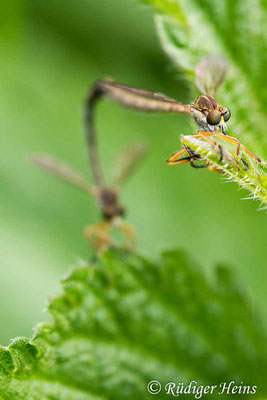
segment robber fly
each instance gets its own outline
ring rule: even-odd
[[[96,144],[94,137],[91,144],[90,151],[93,162],[92,166],[95,178],[95,184],[90,183],[78,172],[74,168],[52,156],[47,154],[34,155],[31,160],[39,167],[58,177],[64,181],[81,190],[95,199],[101,211],[101,220],[97,223],[86,226],[83,231],[85,238],[89,240],[93,246],[94,250],[98,253],[112,246],[117,245],[126,249],[132,249],[135,245],[135,235],[133,227],[124,221],[123,218],[125,211],[119,200],[119,196],[122,185],[133,171],[145,153],[145,146],[141,143],[133,145],[121,152],[113,166],[113,186],[107,186],[104,181],[101,170],[99,168],[98,155],[96,151]],[[121,238],[116,237],[116,232],[121,234]]]
[[[226,134],[226,122],[230,119],[231,115],[230,109],[219,104],[214,95],[223,81],[226,71],[226,63],[222,57],[215,55],[207,55],[201,59],[195,70],[195,84],[202,94],[194,100],[192,104],[184,104],[163,94],[155,93],[151,91],[140,89],[106,80],[98,80],[93,86],[89,94],[87,101],[87,135],[89,147],[90,147],[90,142],[94,136],[93,131],[93,112],[94,106],[97,100],[104,96],[116,101],[124,106],[134,109],[149,112],[183,113],[192,117],[200,129],[196,134],[187,136],[196,138],[200,138],[213,144],[219,150],[222,161],[223,157],[222,147],[212,137],[217,137],[236,146],[236,154],[244,164],[245,170],[249,166],[241,156],[241,149],[246,152],[258,162],[261,163],[261,159],[255,155],[236,138]],[[194,162],[201,157],[183,143],[183,136],[181,142],[183,147],[171,155],[166,162],[170,165],[175,165],[189,162],[193,167],[198,168],[208,167],[211,170],[221,172],[221,170],[213,167],[207,162],[203,165],[198,165]],[[95,174],[96,179],[99,177]]]

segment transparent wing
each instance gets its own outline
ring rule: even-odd
[[[215,95],[219,87],[223,81],[226,73],[227,67],[226,61],[222,56],[218,55],[214,55],[210,54],[203,57],[200,61],[195,68],[195,84],[196,86],[202,94],[209,94],[213,96]]]
[[[88,183],[86,179],[79,173],[74,169],[67,164],[47,154],[38,154],[40,155],[35,155],[31,157],[31,161],[33,161],[38,167],[47,171],[54,175],[73,186],[81,190],[86,193],[95,197],[98,195],[98,191],[96,187]]]
[[[146,145],[142,143],[136,143],[128,147],[120,153],[115,160],[112,171],[112,177],[115,187],[120,188],[126,180],[135,170],[137,166],[143,158],[146,152]]]

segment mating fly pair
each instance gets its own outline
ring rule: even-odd
[[[147,90],[134,88],[107,80],[101,80],[96,82],[92,89],[87,103],[88,131],[90,138],[90,133],[93,129],[92,122],[92,113],[94,104],[97,99],[104,96],[109,98],[129,108],[149,112],[174,113],[182,113],[191,116],[199,127],[199,129],[196,134],[181,137],[182,149],[175,152],[168,158],[167,163],[170,165],[176,165],[189,162],[193,168],[203,168],[207,167],[211,170],[221,172],[221,170],[211,166],[208,161],[201,165],[195,163],[202,158],[196,153],[183,142],[183,138],[189,137],[202,139],[214,145],[218,151],[222,160],[224,156],[222,146],[212,138],[217,137],[236,146],[236,155],[244,165],[244,169],[249,169],[248,165],[241,155],[241,150],[245,151],[250,157],[254,158],[257,162],[262,163],[261,159],[255,155],[236,138],[226,134],[226,122],[231,118],[231,113],[229,109],[220,105],[217,101],[214,96],[223,81],[226,71],[226,63],[222,57],[215,55],[208,55],[203,57],[195,69],[195,84],[202,94],[194,100],[192,104],[184,104],[162,94],[152,92]]]

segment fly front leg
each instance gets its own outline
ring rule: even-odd
[[[200,156],[193,151],[190,147],[185,144],[182,136],[181,141],[183,148],[173,153],[166,161],[168,165],[176,165],[184,163],[190,162],[191,166],[195,168],[205,168],[209,166],[205,164],[199,165],[194,163],[196,162],[193,161],[200,159]],[[187,152],[188,156],[180,159],[178,158],[180,157]],[[199,135],[186,135],[189,137],[199,137]],[[212,143],[217,143],[211,139]]]
[[[225,172],[221,169],[210,165],[209,161],[206,161],[205,164],[200,164],[202,165],[195,164],[195,161],[200,159],[200,156],[197,154],[188,146],[183,142],[183,138],[182,136],[181,141],[183,148],[175,152],[168,158],[167,163],[169,165],[177,165],[189,162],[193,168],[208,168],[209,170],[221,173]],[[178,158],[187,152],[188,156],[180,159]],[[199,135],[187,135],[187,136],[200,138],[199,137]],[[216,142],[211,139],[213,143],[218,143]],[[211,138],[206,138],[209,139]]]
[[[216,167],[212,167],[212,166],[208,164],[207,167],[210,171],[216,172],[224,174],[225,172],[224,170]]]
[[[222,146],[209,136],[213,136],[214,134],[214,132],[204,131],[198,131],[198,133],[194,135],[186,135],[193,138],[200,138],[214,145],[215,148],[218,149],[218,150],[220,154],[220,161],[224,160],[223,159],[223,151]],[[181,140],[183,144],[183,137]]]
[[[190,162],[191,166],[195,168],[203,168],[206,166],[204,165],[198,165],[194,163],[195,160],[199,158],[199,156],[192,151],[189,147],[182,142],[183,148],[175,152],[167,159],[166,163],[169,165],[177,165],[185,163]],[[180,159],[178,158],[180,157],[187,152],[188,156]]]
[[[199,131],[198,134],[194,135],[188,135],[188,136],[196,138],[201,138],[207,141],[212,144],[219,149],[220,155],[220,161],[222,161],[224,156],[222,146],[215,141],[210,137],[209,136],[213,135],[213,132],[203,131]],[[209,161],[208,161],[203,165],[195,165],[193,161],[190,161],[191,165],[195,168],[208,168],[209,170],[214,172],[225,173],[223,169],[211,166]],[[196,159],[197,155],[193,152],[192,154],[192,149],[191,149],[186,145],[183,143],[183,139],[182,137],[181,141],[184,147],[187,149],[188,153],[195,157],[194,159]]]
[[[171,154],[171,156],[167,159],[166,163],[169,165],[176,165],[188,162],[190,162],[191,157],[187,157],[180,159],[178,158],[181,156],[186,153],[188,153],[185,147]]]
[[[251,151],[245,146],[242,144],[240,142],[237,138],[231,136],[225,135],[219,132],[217,132],[216,135],[222,139],[229,143],[235,144],[236,146],[236,155],[241,158],[242,162],[246,164],[248,167],[248,165],[241,156],[240,154],[240,150],[241,148],[248,154],[257,161],[257,162],[262,163],[262,160],[258,157]]]
[[[199,132],[195,135],[187,135],[190,137],[196,138],[200,138],[214,145],[218,150],[220,154],[220,161],[221,161],[225,158],[229,160],[229,156],[227,154],[223,152],[223,149],[221,145],[212,138],[210,137],[215,134],[214,132],[204,131],[197,131]],[[235,138],[231,138],[236,140],[239,144],[240,145],[237,149],[237,154],[244,166],[244,169],[247,170],[249,169],[249,166],[245,160],[241,157],[240,152],[240,146],[243,147],[241,146],[245,147]],[[208,164],[207,166],[210,170],[223,173],[224,172],[220,168],[212,167]],[[216,132],[216,136],[222,137],[224,140],[225,136],[226,135],[219,134],[221,133]],[[233,163],[235,163],[238,167],[238,164],[236,160],[232,157],[233,158],[229,161]],[[183,144],[183,137],[181,140]],[[231,143],[237,143],[233,141],[232,141]]]
[[[209,166],[205,164],[199,165],[195,164],[195,160],[199,159],[199,156],[194,152],[186,145],[182,142],[183,148],[173,153],[166,161],[168,165],[177,165],[189,162],[193,168],[205,168]],[[180,159],[178,158],[187,152],[188,156]]]
[[[198,160],[202,158],[188,146],[184,143],[183,142],[182,138],[181,141],[184,147],[187,151],[190,157],[189,156],[191,166],[194,168],[198,169],[201,168],[206,168],[208,167],[208,163],[207,162],[204,164],[195,164],[195,162],[193,161]]]

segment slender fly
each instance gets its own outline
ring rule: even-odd
[[[236,146],[236,155],[243,163],[245,169],[250,168],[241,155],[241,150],[245,151],[248,155],[261,164],[262,160],[246,147],[236,138],[226,134],[226,127],[231,115],[230,109],[220,104],[214,96],[224,79],[226,71],[226,64],[224,60],[221,56],[213,55],[208,55],[203,57],[195,69],[195,82],[196,86],[202,94],[198,97],[190,104],[185,104],[178,101],[163,94],[153,92],[148,90],[136,88],[118,83],[108,80],[97,80],[90,90],[86,105],[86,129],[89,151],[89,155],[95,170],[94,175],[95,181],[101,184],[101,177],[99,173],[98,159],[92,150],[95,138],[93,116],[94,118],[94,107],[97,101],[102,97],[107,97],[117,102],[126,107],[141,111],[150,112],[185,114],[189,115],[196,123],[198,127],[197,133],[188,136],[201,139],[211,143],[217,148],[223,158],[223,153],[222,146],[215,141],[213,137],[217,137]],[[182,148],[171,155],[166,162],[170,165],[176,165],[189,162],[193,167],[198,168],[206,167],[212,170],[221,172],[222,171],[213,167],[207,162],[203,165],[199,165],[194,162],[200,157],[183,143],[183,136],[181,139]]]

